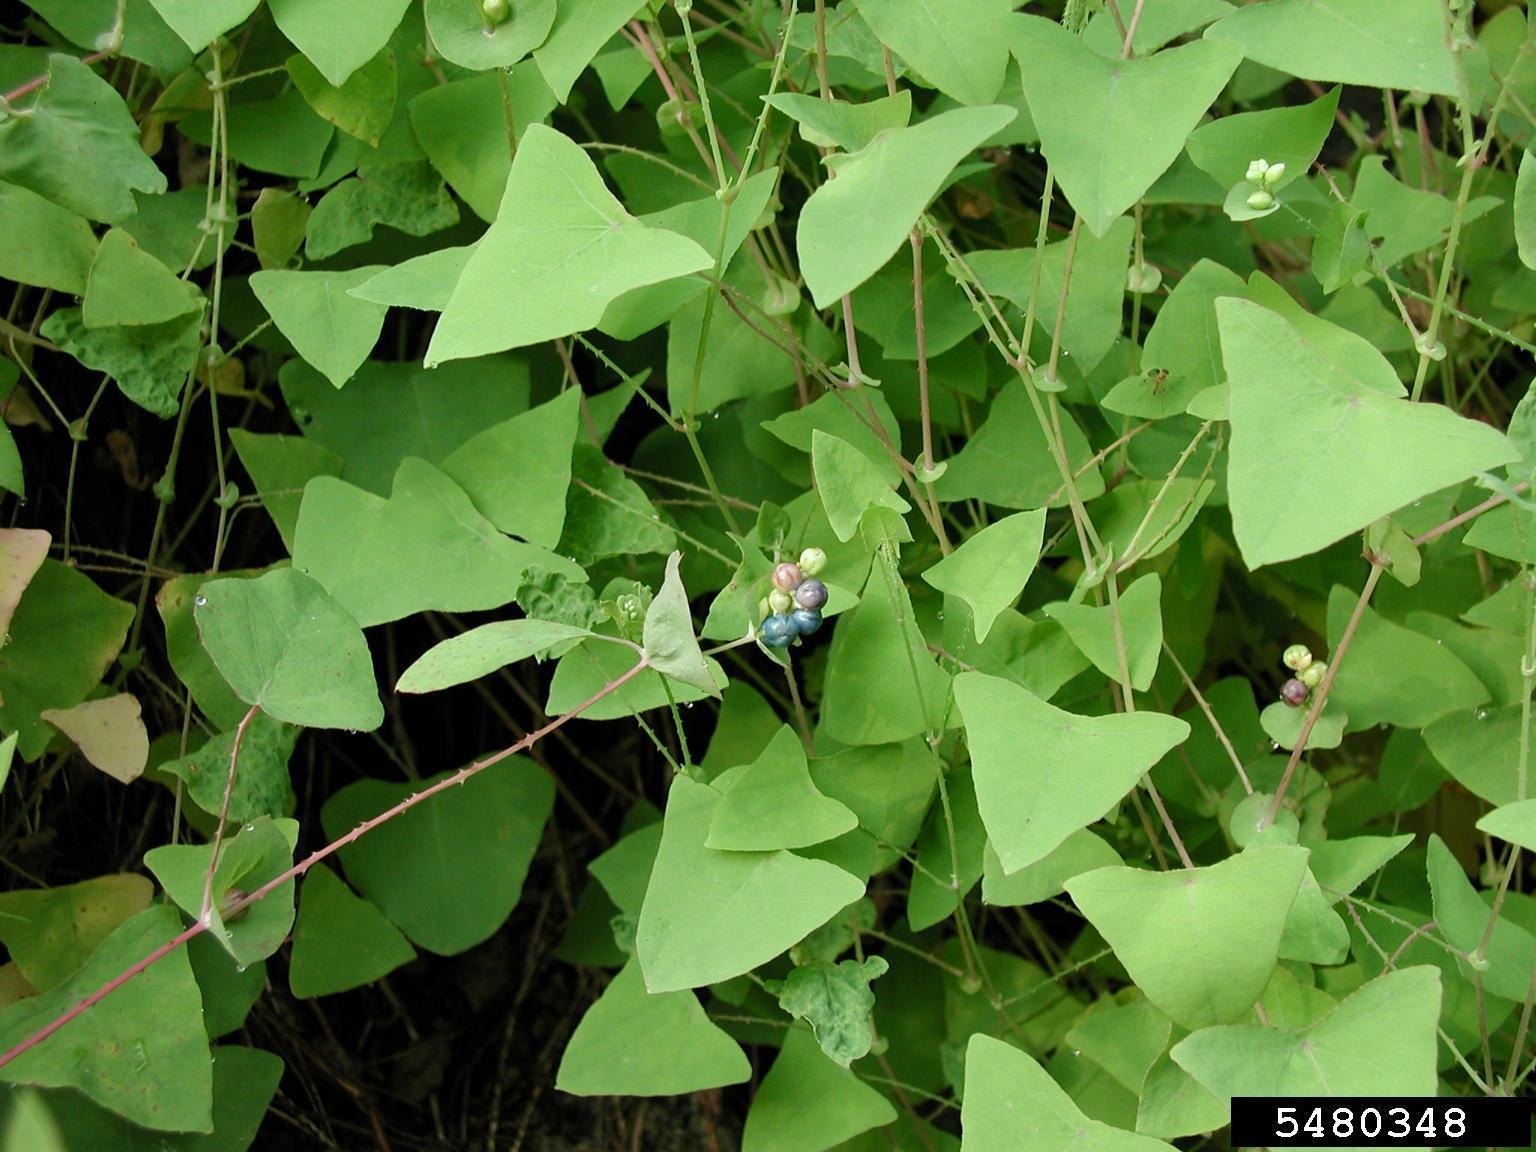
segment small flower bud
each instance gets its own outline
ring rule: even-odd
[[[1283,177],[1286,171],[1286,166],[1284,162],[1277,162],[1267,168],[1263,174],[1261,182],[1265,187],[1275,187]]]
[[[1246,204],[1251,208],[1257,211],[1266,211],[1274,206],[1274,197],[1267,191],[1260,189],[1249,195],[1246,200]]]
[[[1288,668],[1299,673],[1313,662],[1313,657],[1308,648],[1302,644],[1293,644],[1286,649],[1282,656],[1282,662]]]
[[[1262,181],[1269,165],[1263,158],[1250,161],[1245,174],[1245,178],[1248,182],[1257,184]]]

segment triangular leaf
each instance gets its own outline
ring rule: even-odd
[[[281,333],[289,340],[302,358],[325,375],[335,388],[342,388],[363,364],[377,341],[388,309],[384,306],[349,295],[349,289],[365,283],[381,270],[378,266],[365,266],[342,271],[307,271],[265,270],[252,274],[249,284]]]
[[[968,671],[955,677],[955,699],[966,725],[980,810],[991,844],[1006,872],[1015,872],[1046,857],[1074,832],[1105,816],[1170,749],[1187,739],[1190,729],[1184,721],[1152,712],[1086,717],[1060,710],[1009,680]]]
[[[718,695],[721,687],[702,655],[695,632],[687,595],[679,576],[680,553],[674,552],[668,558],[663,582],[647,610],[643,625],[643,641],[646,658],[650,666],[669,678],[699,689],[711,695]]]
[[[984,642],[998,616],[1015,603],[1034,570],[1043,542],[1045,514],[1043,510],[1017,513],[995,522],[969,538],[955,551],[922,574],[924,581],[941,591],[957,596],[970,606],[977,641]]]
[[[782,725],[758,757],[734,778],[712,817],[706,847],[734,851],[767,851],[798,848],[820,843],[850,831],[859,824],[856,815],[843,804],[819,792],[811,778],[804,748],[799,738],[788,725]]]
[[[1133,688],[1145,692],[1151,687],[1161,653],[1163,630],[1160,604],[1161,582],[1156,573],[1149,573],[1135,581],[1119,595],[1118,608],[1063,602],[1046,605],[1042,610],[1045,615],[1059,622],[1073,642],[1106,677],[1118,682],[1121,677],[1119,651],[1123,645]],[[1119,616],[1118,639],[1115,616]]]
[[[489,623],[441,642],[420,657],[401,675],[395,691],[405,693],[427,693],[475,680],[510,664],[544,653],[565,642],[595,635],[587,629],[552,621],[524,619]]]
[[[862,452],[845,441],[817,429],[812,432],[811,457],[816,486],[834,534],[845,543],[853,539],[865,511],[872,507],[888,508],[902,515],[912,507],[891,488],[879,471]]]
[[[789,1032],[779,1053],[753,1099],[742,1135],[742,1152],[824,1152],[872,1128],[892,1123],[897,1115],[895,1108],[875,1089],[824,1056],[809,1032],[796,1028]]]
[[[397,929],[372,903],[356,895],[330,868],[320,864],[307,872],[300,891],[298,916],[294,926],[289,978],[292,995],[301,998],[329,995],[369,984],[415,958],[416,952]]]
[[[332,85],[341,87],[354,72],[368,62],[386,45],[409,5],[409,0],[270,0],[269,6],[273,19],[285,37],[313,63]]]

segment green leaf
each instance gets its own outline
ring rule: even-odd
[[[986,420],[960,451],[948,461],[949,467],[934,485],[939,498],[946,502],[974,499],[1008,508],[1031,509],[1067,503],[1064,482],[1029,400],[1027,386],[1021,379],[1010,380],[994,398]],[[1091,463],[1094,452],[1080,428],[1070,415],[1063,412],[1061,426],[1069,461],[1074,471],[1079,495],[1086,501],[1104,493],[1104,483],[1098,468]]]
[[[445,308],[460,277],[474,250],[473,245],[437,249],[388,268],[349,290],[349,294],[359,299],[390,306],[440,312]]]
[[[0,277],[20,283],[77,295],[84,295],[87,275],[98,245],[88,220],[17,184],[0,183]]]
[[[885,478],[864,453],[845,441],[816,429],[812,433],[811,457],[816,486],[833,531],[839,540],[846,543],[855,537],[865,512],[872,507],[888,508],[900,515],[911,510],[911,506],[890,487]]]
[[[75,57],[56,53],[48,56],[48,77],[31,106],[0,120],[0,179],[26,188],[61,207],[92,220],[115,224],[133,215],[137,208],[132,192],[165,193],[167,185],[165,176],[140,147],[138,126],[118,92]]]
[[[1180,1041],[1172,1050],[1173,1059],[1223,1102],[1234,1096],[1320,1096],[1381,1095],[1432,1096],[1436,1093],[1436,1027],[1441,1001],[1440,972],[1426,965],[1392,971],[1363,985],[1323,1018],[1300,1030],[1268,1028],[1254,1023],[1204,1028]]]
[[[677,537],[638,484],[589,444],[577,443],[572,458],[573,483],[566,496],[566,517],[561,543],[562,550],[584,564],[610,556],[671,552],[676,545]]]
[[[228,921],[221,912],[222,905],[238,894],[257,890],[290,868],[299,828],[295,821],[260,817],[221,845],[212,885],[209,930],[239,965],[249,965],[274,954],[287,938],[294,918],[294,884],[290,879]],[[169,897],[193,920],[200,917],[212,845],[167,844],[145,853],[144,864],[155,876]]]
[[[6,1152],[68,1152],[62,1132],[38,1094],[30,1090],[13,1094],[13,1108],[0,1137],[0,1147]]]
[[[715,789],[678,775],[671,784],[661,845],[639,920],[635,947],[648,990],[665,992],[716,983],[748,971],[774,958],[864,893],[864,883],[836,866],[786,852],[720,852],[705,846],[720,795]]]
[[[498,24],[489,24],[479,5],[462,0],[425,0],[424,8],[427,30],[435,49],[446,59],[464,68],[478,70],[507,68],[515,64],[544,42],[555,22],[557,8],[555,0],[513,0],[508,6],[509,17]]]
[[[861,103],[827,101],[807,94],[794,92],[776,92],[762,98],[764,102],[791,119],[799,126],[801,137],[809,143],[823,147],[835,147],[847,152],[856,152],[868,145],[880,132],[888,129],[906,127],[910,121],[912,106],[911,92],[902,90],[893,95]]]
[[[1045,515],[1044,509],[1032,512],[1021,512],[995,522],[969,538],[956,550],[921,574],[924,581],[941,591],[957,596],[970,606],[977,641],[984,642],[998,616],[1015,603],[1035,568],[1043,542]]]
[[[1495,806],[1507,805],[1519,798],[1519,757],[1521,710],[1518,705],[1500,708],[1480,707],[1447,715],[1427,726],[1423,733],[1425,741],[1435,758],[1457,782],[1482,799]]]
[[[840,1068],[819,1050],[813,1036],[797,1027],[786,1034],[782,1047],[752,1101],[742,1135],[741,1152],[824,1152],[866,1131],[892,1123],[898,1118],[895,1108],[877,1091],[845,1067]]]
[[[914,932],[923,932],[946,919],[960,907],[962,901],[982,876],[987,835],[978,807],[973,771],[963,768],[947,772],[948,812],[943,803],[931,805],[915,845],[916,861],[907,904],[908,927]]]
[[[1366,836],[1329,840],[1311,846],[1310,870],[1329,899],[1336,903],[1385,866],[1413,841],[1412,833],[1387,837]]]
[[[50,533],[42,529],[9,528],[0,530],[0,636],[7,635],[17,606],[28,585],[47,558],[52,538]]]
[[[969,1038],[965,1060],[965,1092],[962,1112],[963,1152],[1057,1152],[1063,1148],[1079,1152],[1169,1152],[1169,1144],[1128,1132],[1089,1117],[1040,1065],[1013,1045],[978,1032]]]
[[[316,579],[365,628],[427,610],[460,612],[496,608],[510,601],[525,573],[536,565],[560,572],[573,581],[583,581],[584,573],[574,564],[542,548],[509,539],[481,516],[461,489],[432,464],[410,457],[401,464],[388,500],[324,475],[307,484],[295,536],[294,565]]]
[[[1492,934],[1485,937],[1492,914],[1487,900],[1472,885],[1461,864],[1439,836],[1431,834],[1427,852],[1427,872],[1436,924],[1451,946],[1468,955],[1481,957],[1484,963],[1477,967],[1459,954],[1456,963],[1466,980],[1479,979],[1489,995],[1518,1003],[1524,1000],[1536,967],[1536,936],[1504,913],[1494,920]]]
[[[578,145],[554,129],[532,124],[520,141],[496,220],[475,249],[434,333],[425,358],[428,366],[566,336],[598,325],[607,304],[625,291],[704,270],[714,262],[694,241],[664,230],[649,228],[628,214],[605,186],[591,160]]]
[[[796,238],[802,274],[818,307],[826,307],[870,278],[903,246],[922,212],[940,192],[954,167],[980,144],[1015,118],[1016,110],[1003,106],[952,109],[917,125],[884,131],[859,153],[832,157],[828,163],[836,177],[817,187],[801,210]]]
[[[1012,2],[1004,0],[861,0],[858,11],[881,40],[935,88],[962,104],[988,104],[998,98],[1008,65]]]
[[[799,966],[792,970],[776,991],[780,1007],[794,1017],[809,1024],[823,1053],[835,1063],[846,1069],[852,1062],[867,1055],[875,1039],[870,1017],[876,1001],[869,984],[889,970],[888,962],[878,955],[862,961],[845,960],[838,963],[820,962]]]
[[[179,576],[166,581],[156,594],[156,605],[164,627],[166,652],[172,668],[200,711],[218,728],[232,730],[245,717],[248,707],[230,688],[204,648],[198,635],[194,615],[196,594],[203,584],[219,576],[197,573]]]
[[[1070,238],[1047,244],[1040,253],[1033,247],[983,251],[967,254],[967,264],[986,291],[1009,298],[1023,312],[1034,299],[1038,333],[1054,332],[1064,280],[1070,266],[1069,292],[1061,332],[1061,347],[1083,373],[1090,372],[1102,361],[1120,336],[1128,268],[1135,226],[1129,217],[1115,220],[1101,238],[1081,230],[1074,241]],[[1040,264],[1039,289],[1035,291],[1035,265]]]
[[[501,531],[548,548],[557,548],[564,526],[566,512],[565,495],[570,486],[572,452],[577,438],[581,398],[580,389],[571,388],[544,404],[483,431],[457,448],[441,462],[443,471],[462,486],[480,512]]]
[[[404,693],[428,693],[475,680],[501,668],[536,655],[540,656],[570,640],[593,635],[588,629],[544,620],[523,619],[491,622],[440,642],[415,661],[401,676],[395,690]]]
[[[414,363],[368,361],[339,393],[317,371],[297,359],[284,363],[279,379],[289,409],[305,436],[325,446],[346,462],[340,476],[348,483],[386,496],[403,460],[415,456],[439,465],[468,441],[527,410],[531,381],[527,362],[513,356],[499,356],[465,364],[455,364],[429,371]]]
[[[153,256],[142,250],[134,239],[122,229],[113,228],[102,238],[89,272],[82,310],[82,319],[88,329],[160,324],[192,312],[201,312],[204,301],[196,286],[183,280]]]
[[[316,441],[302,437],[281,435],[258,435],[241,428],[230,428],[229,436],[236,453],[255,486],[255,493],[277,528],[285,547],[291,554],[304,487],[310,479],[320,475],[339,477],[344,466],[341,457]]]
[[[668,678],[696,688],[711,696],[718,696],[722,684],[716,681],[700,650],[695,632],[687,595],[679,575],[680,553],[674,551],[667,560],[663,583],[647,610],[643,625],[643,641],[646,659],[650,666]]]
[[[168,26],[195,52],[200,52],[218,37],[243,23],[259,6],[260,0],[149,0]]]
[[[559,4],[555,21],[546,40],[533,53],[537,66],[561,104],[566,102],[577,79],[602,49],[636,13],[644,8],[643,0],[588,0],[581,4]]]
[[[259,193],[250,215],[253,243],[260,266],[264,269],[287,269],[304,241],[306,225],[312,210],[307,201],[283,189],[267,187]]]
[[[364,155],[355,178],[345,179],[321,199],[306,223],[305,256],[312,261],[322,261],[337,253],[372,240],[377,226],[382,224],[411,236],[426,236],[454,226],[460,219],[459,209],[440,177],[415,145],[409,127],[397,117],[379,153]],[[405,143],[391,150],[391,138]]]
[[[201,313],[190,313],[162,324],[93,329],[85,327],[80,308],[60,308],[42,324],[41,333],[87,367],[111,377],[125,397],[156,416],[168,418],[178,413],[182,389],[196,365],[200,336]]]
[[[647,993],[637,961],[631,960],[611,981],[601,997],[586,1012],[566,1046],[556,1077],[556,1089],[579,1096],[677,1096],[743,1082],[751,1078],[752,1067],[738,1044],[707,1016],[692,991]]]
[[[530,62],[428,88],[412,99],[409,106],[410,121],[418,139],[437,171],[482,220],[494,221],[511,166],[510,130],[520,139],[530,125],[544,120],[557,104],[537,69]],[[481,22],[473,4],[461,7]],[[478,28],[476,38],[487,39]]]
[[[1251,61],[1302,79],[1373,87],[1405,89],[1452,97],[1457,91],[1455,65],[1448,44],[1439,0],[1405,0],[1386,9],[1368,0],[1275,0],[1269,3],[1239,9],[1205,29],[1205,37],[1235,42]]]
[[[822,703],[821,725],[834,740],[847,745],[866,745],[896,742],[943,727],[950,677],[933,660],[915,623],[906,587],[894,588],[878,568],[871,576],[859,605],[840,619],[834,632]]]
[[[200,588],[194,616],[203,646],[238,697],[275,718],[303,726],[371,731],[384,721],[370,655],[359,626],[320,584],[299,570],[281,567],[255,579],[213,580]]]
[[[1514,194],[1514,208],[1515,234],[1519,258],[1527,268],[1536,269],[1536,157],[1528,150],[1522,153]]]
[[[1163,640],[1163,628],[1160,604],[1161,580],[1155,573],[1149,573],[1135,581],[1120,594],[1118,606],[1118,639],[1115,607],[1062,602],[1045,605],[1042,610],[1046,616],[1059,622],[1073,642],[1096,667],[1113,681],[1121,678],[1119,651],[1123,645],[1132,686],[1138,691],[1149,691],[1157,669]]]
[[[242,825],[261,816],[278,817],[290,814],[294,800],[288,764],[300,731],[297,727],[272,720],[261,713],[247,727],[241,743],[239,766],[229,801],[228,820]],[[192,754],[162,763],[158,769],[183,781],[193,802],[206,813],[216,816],[222,808],[235,733],[233,729],[213,735]]]
[[[1123,863],[1121,856],[1107,843],[1085,827],[1072,833],[1057,847],[1036,862],[1012,873],[1005,873],[994,849],[989,845],[985,855],[982,892],[984,903],[1002,906],[1028,905],[1046,900],[1063,892],[1067,881],[1082,873]]]
[[[1423,634],[1393,623],[1367,606],[1354,635],[1346,658],[1336,670],[1331,696],[1348,712],[1352,728],[1361,729],[1386,722],[1396,727],[1421,728],[1446,715],[1488,702],[1488,691],[1474,673],[1445,646]],[[1328,634],[1331,646],[1337,645],[1359,598],[1343,586],[1335,585],[1328,599]]]
[[[342,388],[365,362],[379,337],[388,308],[350,295],[348,290],[368,281],[381,269],[377,266],[365,266],[340,272],[264,270],[251,275],[250,286],[278,329],[302,357],[326,376],[335,388]]]
[[[212,1131],[212,1062],[202,1020],[201,998],[184,950],[176,949],[84,1014],[67,1023],[47,1041],[27,1051],[0,1070],[0,1079],[13,1083],[76,1088],[92,1100],[143,1127],[159,1131]],[[138,914],[116,929],[69,980],[50,991],[17,1002],[0,1011],[0,1046],[9,1049],[181,932],[180,916],[168,905],[158,905]]]
[[[632,649],[612,643],[610,638],[598,638],[581,644],[561,657],[550,686],[545,712],[553,717],[583,705],[611,681],[631,671],[639,659]],[[669,684],[655,670],[647,669],[620,689],[584,710],[581,718],[588,720],[608,720],[629,717],[648,710],[693,702],[706,697],[703,690],[675,680]],[[726,681],[724,673],[711,657],[705,660],[718,684]]]
[[[980,810],[993,848],[1006,872],[1016,872],[1046,857],[1076,831],[1103,817],[1155,763],[1189,736],[1190,728],[1183,720],[1151,712],[1085,717],[1060,710],[1009,680],[968,671],[954,678],[955,699],[966,725]]]
[[[419,947],[441,955],[455,955],[486,940],[502,925],[519,900],[525,876],[553,805],[554,783],[541,767],[515,756],[404,812],[341,850],[341,861],[351,882]],[[332,795],[321,812],[326,835],[333,840],[450,774],[445,773],[418,782],[394,784],[372,779],[359,780]]]
[[[1243,55],[1232,45],[1215,42],[1190,43],[1138,60],[1113,60],[1098,55],[1064,27],[1040,17],[1027,16],[1014,22],[1013,50],[1020,62],[1025,92],[1045,156],[1065,196],[1093,234],[1103,237],[1116,218],[1130,208],[1177,159],[1186,138],[1231,77]]]
[[[1307,851],[1296,847],[1270,846],[1254,848],[1209,867],[1156,873],[1132,868],[1107,868],[1080,875],[1065,884],[1075,904],[1112,947],[1118,959],[1147,998],[1180,1025],[1192,1029],[1242,1020],[1249,1014],[1275,969],[1282,932],[1306,868]]]
[[[713,815],[706,844],[709,849],[738,851],[764,851],[799,848],[828,841],[859,826],[857,817],[847,806],[823,794],[812,781],[803,745],[791,727],[782,724],[764,749],[741,774],[735,776]]]
[[[1345,375],[1279,315],[1248,301],[1228,298],[1217,301],[1223,355],[1231,385],[1231,442],[1228,484],[1234,531],[1244,559],[1251,569],[1315,552],[1427,494],[1519,457],[1502,433],[1439,406],[1385,396]],[[1307,459],[1308,467],[1276,483],[1275,460]],[[1369,485],[1356,483],[1363,470],[1373,478]]]
[[[1275,108],[1220,117],[1193,130],[1184,145],[1192,162],[1226,189],[1244,181],[1248,166],[1256,159],[1264,159],[1271,165],[1282,162],[1287,169],[1278,182],[1265,186],[1273,191],[1306,176],[1333,126],[1340,90],[1337,86],[1319,99],[1305,105]]]
[[[340,86],[332,85],[306,56],[294,55],[288,59],[286,67],[295,85],[317,114],[343,131],[376,147],[392,122],[397,91],[397,73],[395,55],[386,47],[357,70]]]
[[[1490,835],[1532,851],[1536,851],[1536,800],[1529,799],[1503,805],[1486,814],[1475,824],[1478,829]]]
[[[386,45],[409,5],[409,0],[270,0],[269,6],[274,21],[287,39],[311,61],[332,85],[340,87]]]
[[[372,903],[355,895],[331,869],[321,864],[306,873],[300,892],[298,916],[294,927],[289,982],[294,997],[306,998],[333,994],[369,984],[416,958],[416,951]]]
[[[111,874],[76,883],[49,888],[17,890],[0,895],[0,937],[18,971],[37,992],[46,992],[67,980],[120,925],[149,906],[155,890],[147,878],[134,874]]]
[[[41,755],[55,731],[39,714],[48,709],[66,709],[82,703],[118,656],[134,614],[133,606],[108,596],[88,577],[69,566],[47,558],[30,581],[9,624],[9,642],[0,647],[0,728],[19,736],[18,747],[23,759],[30,761]]]

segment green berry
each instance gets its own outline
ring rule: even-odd
[[[790,593],[776,588],[768,594],[767,603],[771,612],[775,614],[787,614],[794,608],[794,601]]]
[[[1314,661],[1296,673],[1298,678],[1310,689],[1316,689],[1321,683],[1327,671],[1327,665],[1318,661]]]
[[[799,558],[799,566],[804,577],[811,577],[818,576],[825,568],[827,564],[827,555],[821,548],[810,547],[803,550]]]
[[[1266,211],[1274,206],[1274,197],[1267,191],[1260,189],[1249,195],[1246,200],[1247,206],[1257,211]]]
[[[498,26],[506,22],[511,14],[508,0],[482,0],[481,8],[483,16],[487,23],[493,26]]]
[[[1286,649],[1282,656],[1282,661],[1285,666],[1293,671],[1300,672],[1309,666],[1313,661],[1313,657],[1308,648],[1302,644],[1293,644]]]

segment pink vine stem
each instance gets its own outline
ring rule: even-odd
[[[529,747],[620,688],[650,667],[643,656],[629,671],[611,681],[584,702],[512,744],[411,795],[393,807],[364,822],[323,847],[246,896],[232,902],[221,912],[226,921],[283,885],[306,873],[308,869],[362,836],[436,794],[463,783],[485,769]],[[44,1041],[159,960],[209,929],[209,917],[204,916],[0,1056],[0,1068],[5,1066]]]

